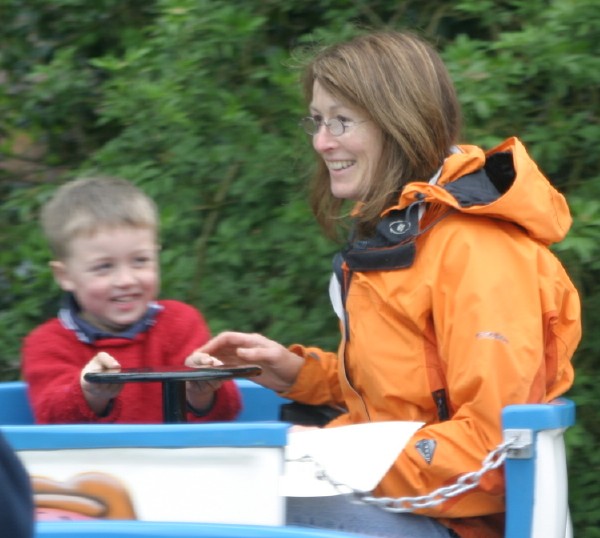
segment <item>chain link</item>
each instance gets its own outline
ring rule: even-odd
[[[307,455],[294,461],[310,461],[317,466],[316,478],[326,481],[334,487],[342,494],[353,494],[353,502],[376,505],[387,511],[398,513],[412,512],[419,509],[435,507],[447,500],[462,494],[478,486],[484,474],[501,466],[504,462],[511,447],[516,443],[516,439],[509,439],[499,445],[486,456],[482,463],[481,469],[461,475],[454,484],[439,488],[427,495],[412,497],[374,497],[370,494],[356,490],[345,484],[334,481],[314,459]]]

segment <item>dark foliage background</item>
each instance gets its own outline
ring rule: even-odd
[[[522,139],[550,179],[568,196],[575,222],[567,239],[555,248],[581,291],[584,309],[584,338],[576,357],[577,381],[569,395],[578,405],[578,424],[568,432],[571,502],[577,537],[600,537],[600,467],[598,406],[600,286],[600,118],[600,12],[596,0],[363,0],[322,0],[310,3],[299,0],[247,0],[238,3],[217,0],[0,0],[0,335],[0,379],[18,378],[20,340],[34,326],[55,313],[59,296],[47,266],[49,254],[38,227],[38,207],[59,184],[81,174],[97,171],[124,176],[139,185],[161,205],[163,295],[191,302],[204,312],[214,333],[227,328],[260,332],[288,344],[297,341],[334,348],[338,330],[326,294],[333,245],[322,238],[306,206],[305,186],[312,162],[309,142],[296,126],[304,111],[294,68],[305,47],[350,36],[362,27],[410,28],[423,34],[439,47],[456,81],[465,114],[464,140],[488,147],[513,134]]]

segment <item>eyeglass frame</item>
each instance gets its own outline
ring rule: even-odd
[[[317,120],[312,116],[307,116],[300,119],[299,126],[310,136],[315,136],[320,130],[323,125],[331,135],[337,137],[341,136],[346,133],[348,129],[366,122],[369,120],[362,120],[358,121],[352,120],[342,120],[338,118],[333,118],[328,121],[322,120]],[[332,122],[334,125],[339,124],[342,132],[336,133],[332,131]],[[311,125],[314,129],[309,130],[307,126]]]

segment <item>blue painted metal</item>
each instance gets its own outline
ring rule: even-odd
[[[575,406],[574,402],[566,398],[558,398],[549,403],[543,404],[525,404],[508,406],[504,409],[502,414],[503,428],[517,429],[524,428],[532,429],[536,431],[570,427],[575,423]]]
[[[286,446],[288,424],[273,422],[264,423],[213,423],[191,424],[91,424],[16,426],[3,426],[1,429],[7,440],[16,450],[41,450],[89,448],[160,447],[172,448],[193,446],[214,447],[271,447]]]
[[[21,424],[25,425],[34,423],[33,413],[27,395],[27,384],[22,381],[15,381],[11,382],[0,382],[0,425],[9,424],[14,425]]]
[[[242,394],[243,406],[242,411],[234,422],[273,421],[279,420],[279,413],[281,405],[291,402],[290,400],[283,398],[273,391],[265,388],[250,380],[246,379],[237,379],[235,380]]]
[[[292,527],[217,524],[197,523],[184,523],[98,520],[89,521],[41,522],[37,524],[35,538],[360,538],[360,535],[327,530]]]
[[[532,532],[536,463],[536,454],[534,449],[530,458],[522,459],[506,458],[505,463],[506,491],[506,521],[505,538],[530,538]],[[548,404],[529,404],[508,406],[503,410],[502,417],[503,430],[511,429],[526,430],[532,430],[534,448],[538,431],[565,428],[575,424],[575,403],[565,398],[559,398]]]

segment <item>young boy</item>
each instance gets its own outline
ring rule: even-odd
[[[65,300],[57,317],[36,328],[25,338],[22,351],[22,368],[37,423],[81,423],[85,422],[154,423],[162,422],[162,388],[160,383],[95,384],[84,380],[84,374],[117,367],[130,368],[164,365],[202,366],[191,354],[209,339],[209,330],[200,313],[189,305],[173,300],[157,300],[160,282],[159,273],[158,215],[154,202],[131,183],[118,178],[96,177],[71,181],[60,188],[42,210],[42,225],[54,258],[50,265],[56,281],[65,293]],[[186,382],[188,421],[221,421],[233,419],[241,408],[240,394],[233,381]]]

